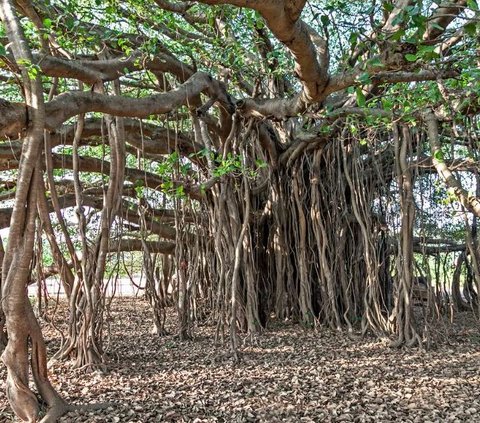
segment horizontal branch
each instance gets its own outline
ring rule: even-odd
[[[100,82],[105,82],[114,80],[130,72],[136,72],[142,70],[149,70],[153,72],[171,73],[177,77],[179,81],[184,82],[195,73],[193,69],[173,56],[165,52],[158,52],[153,59],[144,57],[144,53],[137,51],[127,57],[122,57],[110,59],[91,60],[81,59],[67,59],[45,55],[36,57],[38,65],[44,74],[51,77],[59,77],[75,79],[91,85]]]
[[[27,126],[28,120],[27,108],[25,104],[16,103],[12,103],[0,98],[0,137],[17,138],[20,133],[22,133]]]
[[[158,221],[162,217],[157,215],[151,214],[147,220],[147,228],[150,232],[163,238],[172,240],[176,239],[176,230],[173,226],[166,225]],[[123,219],[140,227],[140,220],[137,208],[133,203],[128,203],[124,202],[119,214]],[[103,198],[89,195],[84,195],[82,198],[83,207],[90,207],[101,211],[103,207]],[[63,209],[74,207],[76,207],[76,200],[74,194],[68,194],[60,197],[59,200],[60,207]],[[9,227],[12,208],[0,208],[0,229]],[[53,204],[49,200],[48,205],[49,212],[54,212]]]
[[[156,253],[169,255],[174,254],[176,245],[175,243],[162,241],[143,241],[139,239],[133,239],[123,238],[119,241],[114,241],[109,244],[109,252],[121,252],[144,251],[144,243],[146,243],[147,248],[150,253]]]
[[[363,74],[368,73],[371,80],[377,84],[388,83],[414,82],[429,81],[440,79],[447,79],[456,77],[459,75],[457,71],[433,71],[429,70],[411,71],[383,71],[381,66],[373,66],[369,70],[355,69],[353,71],[342,73],[332,76],[324,92],[324,98],[331,94],[355,85],[359,83],[358,79]]]
[[[422,254],[435,255],[441,253],[459,252],[466,251],[466,244],[459,244],[451,240],[447,239],[430,238],[414,237],[413,240],[413,246],[414,252]]]
[[[75,91],[61,94],[45,105],[46,111],[46,129],[55,130],[59,128],[61,124],[76,115],[91,112],[102,112],[115,116],[145,118],[151,115],[164,114],[183,106],[192,104],[199,94],[204,93],[208,95],[220,104],[229,113],[234,113],[234,106],[223,85],[219,82],[213,79],[206,73],[198,72],[177,88],[165,93],[157,94],[143,98],[133,98],[118,96],[110,96],[93,92]],[[0,99],[0,137],[8,136],[14,138],[26,128],[28,114],[25,106]]]
[[[428,22],[427,28],[423,36],[424,41],[433,41],[442,35],[449,24],[453,22],[464,9],[468,2],[467,0],[456,0],[452,2],[447,1],[441,3],[437,9],[433,13]]]
[[[221,84],[213,79],[206,73],[198,72],[177,88],[166,93],[158,94],[143,98],[133,98],[118,96],[111,96],[90,92],[69,92],[60,95],[46,105],[47,111],[47,127],[54,129],[70,118],[79,114],[91,112],[101,112],[115,116],[145,118],[151,115],[167,113],[182,106],[189,105],[195,97],[204,92],[216,100],[233,113],[233,105],[225,90]]]
[[[125,180],[132,182],[135,186],[140,185],[152,189],[161,191],[166,181],[161,177],[150,172],[134,168],[125,168]],[[107,161],[90,157],[79,157],[79,170],[83,172],[91,172],[100,173],[108,175],[110,170],[110,163]],[[183,181],[170,181],[173,189],[182,186],[184,193],[197,200],[202,200],[201,188]],[[68,169],[73,170],[73,158],[69,155],[53,154],[53,166],[57,169]]]
[[[244,116],[271,117],[280,120],[289,117],[293,117],[305,111],[307,104],[301,99],[301,93],[297,93],[294,97],[287,99],[244,99],[237,102],[237,108]],[[428,70],[423,70],[414,72],[406,71],[384,71],[382,66],[371,67],[369,74],[371,80],[377,84],[386,83],[414,82],[429,81],[440,79],[445,79],[457,77],[459,72],[451,71],[436,72]],[[319,101],[325,101],[329,95],[359,84],[359,78],[367,71],[360,69],[355,70],[338,74],[331,76],[327,85],[323,91]],[[355,109],[351,109],[349,113],[355,112]]]
[[[143,153],[158,156],[171,153],[178,150],[179,154],[183,156],[188,157],[194,162],[201,163],[204,162],[194,155],[204,149],[204,146],[192,140],[182,133],[168,128],[164,128],[150,123],[135,119],[124,119],[124,128],[126,135],[126,143],[132,146]],[[79,145],[88,145],[87,139],[95,137],[99,137],[106,133],[105,122],[103,119],[86,119],[82,133],[82,139]],[[52,146],[65,145],[73,145],[73,141],[76,127],[76,125],[63,126],[60,131],[51,134],[51,140]]]
[[[446,165],[450,170],[459,172],[471,172],[480,171],[480,163],[470,158],[464,159],[457,159],[451,160],[445,159],[444,161]],[[411,162],[411,166],[416,166],[420,172],[436,172],[437,168],[435,167],[434,162],[432,157],[420,157],[416,160]]]
[[[143,186],[158,191],[162,191],[165,185],[166,180],[151,172],[134,168],[125,168],[125,180],[130,182],[136,186]],[[205,192],[211,188],[217,181],[217,179],[212,179],[200,185],[194,184],[190,182],[178,180],[170,181],[172,189],[182,187],[184,193],[194,200],[200,201],[204,199]],[[4,144],[0,146],[0,171],[17,169],[19,165],[19,157],[21,148],[20,143],[16,142],[9,146]],[[97,173],[108,175],[110,170],[110,162],[92,157],[79,157],[79,171]],[[73,170],[73,156],[53,153],[52,158],[53,167],[56,169],[64,169]]]
[[[413,251],[416,253],[430,255],[436,255],[440,253],[446,253],[459,252],[466,251],[466,244],[452,245],[446,245],[448,244],[441,245],[437,245],[431,246],[433,245],[413,244]]]

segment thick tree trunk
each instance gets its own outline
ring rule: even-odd
[[[41,176],[40,163],[45,117],[41,80],[39,75],[32,80],[27,69],[23,67],[27,63],[33,63],[32,56],[25,41],[20,23],[13,6],[9,0],[1,0],[0,5],[0,16],[5,26],[16,61],[21,64],[27,105],[30,106],[31,123],[23,142],[14,207],[11,219],[8,247],[3,260],[2,277],[2,307],[5,314],[6,328],[8,332],[8,343],[2,355],[2,359],[7,367],[7,396],[14,412],[23,420],[29,422],[37,421],[39,410],[37,399],[29,387],[29,365],[28,342],[32,341],[31,364],[32,374],[40,394],[51,409],[42,421],[47,422],[53,421],[68,408],[50,384],[47,376],[45,347],[42,335],[27,296],[27,286],[30,275],[35,235],[35,222],[37,213],[37,191]]]

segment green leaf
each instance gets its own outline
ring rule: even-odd
[[[185,163],[180,166],[180,172],[185,176],[190,172],[192,167],[191,164],[192,163]]]
[[[393,11],[394,7],[392,3],[384,1],[383,3],[382,1],[382,5],[385,10],[385,11],[389,12],[389,13]]]
[[[406,60],[410,62],[414,62],[418,59],[417,55],[411,54],[406,54],[405,57]]]
[[[50,29],[52,26],[52,20],[48,18],[46,18],[43,20],[43,24],[46,29]]]
[[[368,65],[374,67],[383,67],[384,65],[380,59],[379,57],[374,57],[376,58],[373,58],[368,61]]]
[[[166,193],[167,192],[172,189],[173,185],[173,182],[171,181],[167,181],[161,184],[162,191],[163,189]]]
[[[365,85],[371,82],[371,78],[369,73],[368,72],[364,72],[357,78],[359,82],[360,82]]]
[[[259,159],[257,159],[256,158],[255,163],[258,168],[262,168],[267,167],[267,163],[263,160]]]
[[[0,56],[5,56],[6,54],[6,50],[4,46],[0,44]]]
[[[432,45],[421,45],[423,46],[419,46],[418,51],[422,53],[430,52],[434,52],[436,48],[436,46]]]
[[[477,31],[477,27],[476,23],[472,22],[470,22],[464,26],[464,29],[467,34],[471,36],[475,36]]]
[[[402,14],[400,13],[398,13],[394,18],[392,21],[392,26],[394,26],[394,27],[401,24],[402,23],[404,18]]]
[[[467,6],[471,9],[478,12],[479,8],[476,0],[467,0]]]
[[[366,103],[366,99],[365,96],[362,91],[361,87],[357,87],[356,90],[356,97],[357,103],[359,107],[365,107]]]
[[[434,159],[438,161],[439,162],[443,162],[444,160],[444,156],[442,151],[440,150],[436,150],[434,154]]]
[[[185,196],[185,192],[184,187],[185,186],[181,185],[176,188],[176,193],[175,191],[176,196],[180,197],[184,197]]]
[[[407,13],[407,14],[411,16],[415,16],[419,14],[420,12],[420,8],[417,6],[419,5],[414,5],[410,6],[406,6],[404,9]]]
[[[134,187],[136,193],[139,198],[143,197],[144,191],[144,187],[142,186],[138,186]]]
[[[256,28],[261,29],[263,29],[265,26],[265,24],[262,18],[260,17],[258,18],[257,19],[255,23],[256,27]]]
[[[399,41],[405,34],[405,30],[402,28],[401,28],[395,32],[390,38],[391,41]]]
[[[358,39],[358,34],[355,32],[353,32],[350,34],[349,41],[351,45],[355,45],[357,43]]]
[[[435,22],[431,22],[431,27],[444,32],[445,28]]]
[[[75,26],[75,21],[73,17],[69,16],[64,20],[66,27],[70,30],[72,30]]]

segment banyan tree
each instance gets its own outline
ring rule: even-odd
[[[480,215],[479,144],[479,12],[476,0],[445,1],[235,0],[174,1],[166,0],[0,0],[0,163],[2,250],[0,343],[8,373],[7,394],[14,412],[24,421],[54,422],[70,408],[52,386],[46,373],[47,353],[41,330],[27,294],[27,287],[54,273],[59,278],[69,304],[69,331],[55,359],[72,359],[72,366],[88,370],[105,365],[104,325],[107,273],[119,270],[110,264],[128,251],[138,251],[145,278],[145,296],[151,304],[156,335],[164,335],[166,308],[177,311],[177,336],[189,339],[196,321],[207,320],[236,359],[240,359],[239,334],[259,334],[273,320],[290,320],[310,328],[329,328],[353,336],[368,334],[390,337],[392,346],[423,346],[429,343],[428,321],[453,310],[480,313],[480,255],[477,230]],[[46,408],[42,410],[29,384],[29,373]]]

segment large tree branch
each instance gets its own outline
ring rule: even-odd
[[[132,168],[125,168],[125,179],[130,182],[156,190],[162,190],[166,180],[152,173],[138,169]],[[110,163],[106,161],[90,157],[79,157],[79,170],[83,172],[91,172],[108,174],[110,167]],[[195,185],[191,185],[181,181],[172,181],[172,187],[175,188],[182,186],[184,193],[197,200],[201,200],[203,196],[201,188]],[[63,169],[73,169],[73,160],[72,156],[67,155],[53,154],[53,164],[54,168]]]
[[[195,104],[196,97],[202,93],[207,94],[216,101],[229,113],[233,113],[234,107],[231,98],[227,93],[223,84],[213,79],[206,73],[198,72],[177,88],[166,93],[158,94],[143,98],[133,98],[117,96],[110,96],[93,92],[74,91],[62,94],[46,104],[46,128],[50,130],[57,130],[62,123],[79,114],[91,112],[101,112],[116,116],[145,118],[151,115],[167,113],[185,105]],[[20,104],[12,103],[0,99],[0,137],[8,136],[16,138],[25,128],[28,114],[25,106]]]
[[[62,94],[47,104],[47,125],[53,129],[58,127],[69,118],[82,113],[95,112],[101,112],[120,117],[132,117],[145,118],[151,115],[167,113],[182,106],[190,104],[200,93],[204,92],[219,102],[224,107],[233,112],[233,106],[230,99],[221,83],[213,79],[206,73],[198,72],[177,88],[168,92],[138,99],[125,97],[104,95],[93,92],[71,92]]]
[[[162,145],[165,143],[169,144],[171,137],[175,139],[182,149],[188,150],[189,145],[193,152],[204,147],[193,141],[182,133],[171,129],[167,129],[149,122],[136,119],[130,119],[126,118],[124,121],[125,133],[132,137],[143,137],[150,143],[147,149],[152,149],[151,153],[164,154],[158,151],[168,148]],[[104,120],[100,118],[85,119],[82,135],[82,140],[103,136],[106,129]],[[52,147],[63,145],[72,145],[75,133],[76,125],[64,125],[59,131],[51,132],[51,143]],[[136,145],[138,141],[133,141],[131,145]],[[84,142],[85,146],[89,142]]]
[[[439,72],[430,70],[408,71],[383,71],[381,67],[372,67],[366,72],[370,74],[370,79],[377,84],[388,83],[390,84],[404,82],[415,82],[453,78],[459,75],[457,71],[441,71]],[[331,94],[345,89],[358,83],[358,79],[366,70],[355,69],[352,71],[335,75],[330,79],[329,83],[324,92],[325,97]]]
[[[161,191],[165,185],[166,180],[153,173],[133,168],[125,168],[125,180],[134,184]],[[172,190],[182,186],[184,193],[193,199],[200,201],[204,199],[205,192],[213,186],[217,181],[216,177],[206,183],[199,185],[181,181],[171,181]],[[11,146],[0,146],[0,171],[17,169],[19,164],[19,157],[14,154],[19,154],[21,147],[19,143],[12,143]],[[100,173],[108,175],[110,168],[110,162],[91,157],[79,157],[79,171],[86,172]],[[73,170],[73,159],[71,155],[52,154],[52,164],[55,169],[68,169]]]
[[[50,56],[40,56],[36,58],[38,64],[45,75],[53,77],[62,77],[76,79],[89,84],[114,80],[129,72],[139,71],[145,69],[154,72],[161,72],[170,73],[176,76],[182,83],[194,74],[194,70],[190,66],[183,63],[171,55],[164,52],[157,53],[155,58],[152,59],[146,58],[142,52],[138,51],[129,56],[119,58],[99,60],[69,60],[62,58]]]
[[[229,4],[239,7],[245,7],[253,9],[259,12],[276,38],[286,46],[293,56],[295,61],[295,72],[303,85],[303,89],[298,99],[307,103],[318,102],[328,81],[329,54],[327,43],[308,25],[300,19],[300,15],[306,2],[305,0],[262,1],[236,0],[200,0],[200,2],[211,5],[220,4]]]
[[[174,240],[176,237],[176,230],[174,227],[158,222],[162,218],[162,214],[149,213],[149,218],[147,222],[147,229],[153,233],[163,238]],[[140,226],[140,221],[137,208],[134,204],[130,203],[128,205],[124,204],[118,214],[125,220],[138,226]],[[90,207],[100,211],[103,209],[103,198],[95,196],[86,195],[82,197],[83,206]],[[12,208],[0,208],[0,229],[9,227],[10,223],[10,219],[12,212]],[[68,194],[59,198],[60,207],[64,209],[76,206],[75,194]],[[50,200],[48,203],[48,211],[53,213],[54,209]]]
[[[165,254],[169,255],[174,254],[176,244],[172,242],[158,241],[143,241],[139,239],[127,238],[123,238],[120,240],[111,242],[109,246],[109,252],[113,253],[118,251],[125,252],[140,251],[144,251],[145,247],[144,243],[146,243],[149,252],[152,253]]]
[[[189,13],[189,9],[193,6],[190,2],[178,1],[158,0],[154,0],[155,2],[161,9],[179,14],[183,16],[186,21],[193,25],[198,24],[208,24],[208,19],[204,16],[196,14]]]
[[[448,25],[463,11],[467,3],[467,0],[457,0],[455,1],[450,1],[442,2],[438,8],[433,13],[429,20],[428,25],[423,37],[424,41],[433,41],[443,34]]]
[[[113,241],[108,244],[108,253],[143,251],[145,243],[149,252],[168,255],[174,254],[175,250],[175,243],[163,241],[144,241],[133,238],[122,238],[121,240]],[[43,266],[43,273],[44,277],[48,277],[53,276],[61,272],[64,269],[59,269],[57,265]],[[68,263],[68,267],[73,268],[73,263]],[[1,220],[2,213],[0,209],[0,218]]]
[[[182,133],[174,130],[165,128],[135,119],[124,119],[124,126],[126,135],[126,142],[137,150],[142,152],[146,155],[154,156],[158,159],[159,155],[169,154],[177,150],[182,156],[189,157],[192,161],[200,164],[204,162],[196,154],[206,147],[192,140]],[[103,119],[89,119],[85,121],[82,136],[81,145],[87,145],[90,138],[99,138],[105,130]],[[52,146],[63,145],[72,145],[75,131],[75,125],[63,126],[61,130],[51,135]],[[0,143],[0,158],[2,153],[2,146]]]
[[[18,138],[18,135],[24,131],[27,126],[28,122],[27,106],[25,104],[13,103],[0,99],[0,137]]]
[[[237,107],[243,115],[248,116],[271,117],[278,119],[282,119],[288,117],[296,116],[305,110],[305,104],[301,98],[301,92],[290,99],[255,99],[251,98],[238,101]],[[413,82],[418,81],[436,80],[439,78],[451,78],[458,76],[458,72],[454,71],[435,72],[428,70],[422,70],[417,72],[409,71],[384,71],[382,66],[373,66],[367,70],[371,80],[378,84],[383,83]],[[331,77],[321,96],[321,101],[326,100],[328,96],[333,93],[341,91],[347,88],[358,84],[358,78],[367,71],[359,68],[348,72],[337,74]]]

